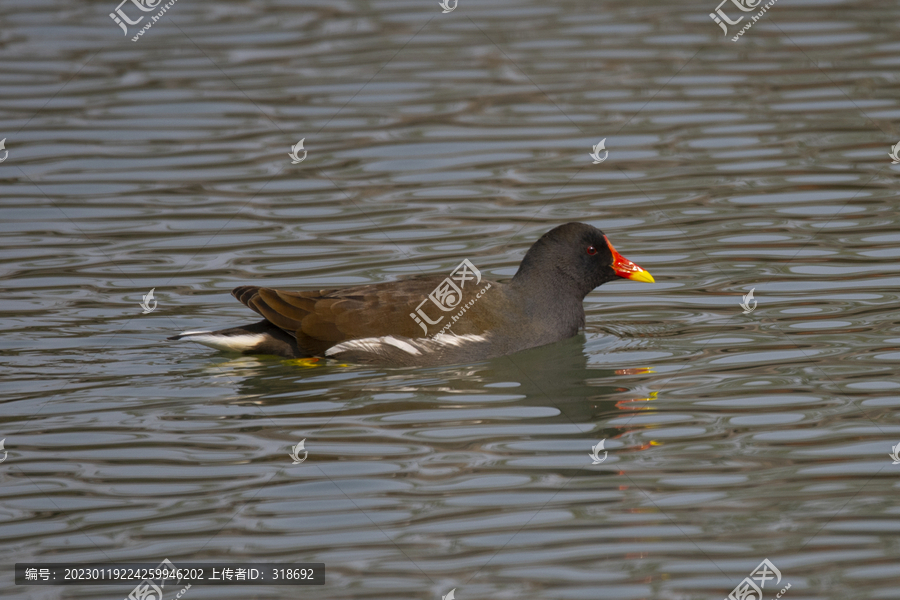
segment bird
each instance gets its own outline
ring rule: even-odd
[[[226,352],[273,355],[288,358],[331,358],[347,363],[400,367],[428,366],[468,363],[502,356],[572,337],[585,325],[584,298],[599,285],[621,278],[648,283],[656,282],[650,273],[618,253],[601,230],[585,223],[573,222],[557,226],[539,238],[528,250],[512,280],[501,282],[484,280],[468,259],[449,275],[424,275],[396,281],[340,288],[303,291],[288,291],[253,285],[238,286],[231,293],[236,299],[264,318],[257,323],[215,331],[186,331],[167,339],[196,342]]]

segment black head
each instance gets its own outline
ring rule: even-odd
[[[558,226],[542,236],[527,252],[513,281],[528,280],[531,286],[533,281],[545,281],[551,286],[570,290],[582,299],[592,290],[606,282],[620,278],[626,278],[638,281],[654,282],[650,274],[616,252],[602,231],[584,223],[573,222]]]

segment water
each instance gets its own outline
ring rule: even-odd
[[[896,412],[900,236],[889,147],[899,140],[897,6],[781,0],[735,43],[708,17],[716,2],[679,6],[661,2],[465,2],[446,15],[435,2],[178,2],[136,43],[108,18],[115,2],[78,5],[49,1],[3,5],[0,132],[10,156],[1,166],[4,400],[0,420],[8,458],[0,467],[0,581],[5,599],[122,598],[134,586],[14,587],[13,562],[208,561],[325,562],[328,584],[315,588],[193,586],[185,598],[439,598],[455,588],[455,598],[722,599],[766,557],[781,571],[781,583],[768,582],[764,597],[809,598],[900,599],[897,472],[888,453],[900,440]],[[181,330],[233,326],[255,318],[228,293],[244,283],[298,289],[382,282],[420,273],[445,273],[467,257],[490,279],[510,278],[531,241],[559,223],[576,220],[601,226],[621,253],[652,272],[658,283],[610,282],[586,298],[586,333],[557,344],[488,362],[429,369],[376,369],[337,364],[306,366],[272,358],[231,357],[164,338]],[[587,153],[604,137],[609,159],[595,166]],[[308,157],[294,166],[286,154],[302,137]],[[294,466],[288,451],[304,438],[308,459]],[[159,307],[145,316],[138,303],[152,287]],[[603,439],[608,458],[592,466],[591,448]],[[752,288],[758,306],[745,316],[739,304]]]

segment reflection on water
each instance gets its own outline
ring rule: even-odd
[[[447,15],[434,3],[179,2],[136,43],[124,38],[103,3],[77,8],[49,1],[4,6],[1,136],[10,155],[0,166],[4,284],[3,388],[0,535],[3,561],[250,561],[327,563],[327,586],[312,589],[191,587],[189,598],[439,598],[455,588],[456,598],[723,598],[767,557],[791,586],[785,598],[893,598],[900,584],[900,557],[895,540],[897,469],[888,455],[900,436],[895,420],[899,236],[890,149],[898,140],[896,6],[779,2],[734,44],[708,16],[716,5],[464,2]],[[297,289],[380,282],[422,273],[444,273],[467,257],[490,279],[509,278],[536,237],[568,220],[602,227],[618,250],[655,274],[657,284],[610,282],[586,298],[587,331],[571,340],[491,361],[429,369],[383,369],[319,362],[230,357],[163,339],[183,329],[213,329],[254,319],[228,292],[245,282]],[[123,598],[132,586],[15,587],[10,568],[0,570],[4,598]],[[588,153],[602,138],[610,155],[595,166]],[[288,452],[304,438],[308,459],[294,466]],[[159,307],[142,315],[139,303],[152,287]],[[287,154],[302,138],[308,156],[296,165]],[[745,316],[739,302],[752,288],[758,306]],[[608,458],[595,466],[589,454],[602,439]]]

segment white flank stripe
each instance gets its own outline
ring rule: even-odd
[[[361,338],[340,343],[330,348],[325,351],[326,356],[334,356],[342,352],[356,350],[375,353],[384,346],[383,338],[375,337],[371,338]]]
[[[393,336],[362,338],[343,342],[331,347],[325,352],[325,356],[335,356],[343,352],[352,351],[359,351],[382,355],[391,351],[385,346],[390,346],[412,355],[420,355],[424,353],[435,352],[448,347],[459,347],[472,343],[483,342],[487,340],[487,335],[466,334],[462,336],[443,334],[432,339],[426,338],[409,339],[409,338],[399,339]]]
[[[441,345],[450,346],[461,346],[470,343],[482,342],[487,340],[487,335],[467,334],[462,335],[446,334],[440,334],[433,339],[433,341]]]
[[[398,348],[410,354],[417,355],[421,354],[420,350],[408,343],[393,337],[394,336],[388,336],[383,338],[385,343],[389,344]]]

